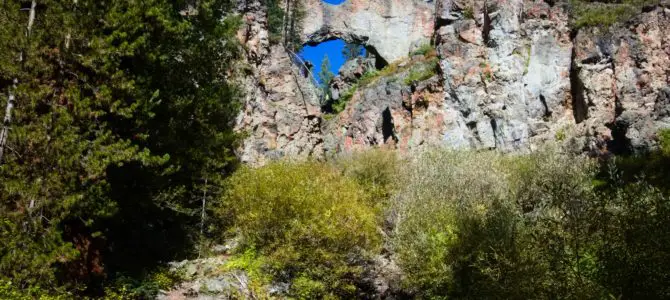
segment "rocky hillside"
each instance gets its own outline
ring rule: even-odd
[[[248,134],[238,153],[245,163],[260,164],[278,157],[320,156],[383,145],[407,151],[427,146],[528,152],[548,142],[558,142],[577,152],[585,151],[594,155],[640,151],[654,146],[658,129],[670,127],[670,3],[639,5],[639,12],[617,22],[578,19],[579,8],[566,2],[546,1],[350,0],[339,6],[326,5],[319,0],[304,1],[306,16],[303,22],[303,40],[310,44],[334,38],[364,44],[374,61],[349,61],[331,85],[333,100],[340,108],[336,111],[324,109],[320,95],[294,53],[270,42],[265,7],[259,0],[246,0],[239,3],[245,25],[238,35],[246,46],[248,67],[243,80],[247,98],[237,123],[238,130]]]

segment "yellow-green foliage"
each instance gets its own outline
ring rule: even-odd
[[[259,255],[254,247],[249,247],[243,252],[231,257],[222,268],[221,271],[226,272],[236,270],[240,270],[245,271],[248,277],[249,277],[248,288],[253,294],[258,296],[266,294],[265,293],[264,287],[271,282],[271,278],[264,269],[267,265],[267,261],[265,257]]]
[[[156,293],[161,290],[169,290],[183,280],[180,274],[173,272],[163,265],[145,275],[139,280],[130,277],[122,276],[118,277],[108,285],[104,287],[104,295],[103,299],[110,300],[141,299],[147,299],[155,297]]]
[[[68,293],[56,294],[50,294],[50,291],[41,289],[37,286],[34,286],[26,290],[19,289],[16,284],[8,280],[4,280],[0,279],[0,299],[23,300],[59,300],[72,299],[72,295]]]
[[[356,181],[373,199],[373,206],[383,208],[384,202],[396,189],[396,180],[404,162],[399,159],[396,152],[386,150],[376,149],[354,154],[346,154],[336,158],[332,164],[341,171],[343,175]]]
[[[660,130],[659,135],[660,145],[661,151],[664,155],[669,156],[670,156],[670,129]]]
[[[404,169],[402,185],[394,203],[394,211],[398,214],[397,233],[393,241],[400,265],[406,273],[405,288],[421,297],[432,298],[448,297],[481,299],[493,295],[505,299],[545,298],[544,294],[564,286],[554,286],[559,281],[567,287],[578,285],[573,273],[564,276],[565,268],[554,269],[548,265],[550,258],[570,260],[571,245],[547,256],[543,244],[534,238],[550,232],[564,233],[566,229],[558,225],[568,215],[552,205],[585,200],[591,191],[590,179],[593,174],[593,165],[584,159],[548,153],[514,157],[491,153],[434,151],[426,153]],[[536,212],[535,218],[543,220],[542,226],[527,226],[524,209]],[[577,291],[570,295],[589,296],[601,290],[596,288]]]
[[[566,130],[568,129],[564,127],[563,127],[556,131],[555,135],[555,139],[558,141],[564,141],[567,135]]]
[[[354,84],[354,85],[350,87],[347,91],[342,94],[339,99],[332,104],[332,109],[335,114],[342,112],[357,90],[358,88],[358,84]]]
[[[422,55],[428,58],[436,57],[437,56],[437,52],[434,47],[430,44],[427,43],[422,45],[414,51],[413,50],[412,55]]]
[[[469,6],[467,7],[465,7],[463,11],[463,17],[466,19],[474,19],[474,11],[473,7]]]
[[[356,290],[356,283],[361,274],[361,267],[352,263],[351,257],[365,257],[367,251],[375,252],[381,242],[376,227],[377,218],[371,197],[355,180],[344,177],[340,171],[327,164],[312,162],[295,163],[289,162],[277,162],[258,169],[243,168],[230,177],[226,184],[227,191],[223,197],[221,215],[232,219],[233,224],[232,231],[241,236],[246,249],[253,247],[267,260],[267,272],[276,280],[292,280],[301,277],[305,290],[299,284],[292,287],[291,294],[295,296],[305,293],[315,297],[338,296],[351,297]]]
[[[573,23],[576,28],[592,26],[609,26],[615,23],[628,20],[641,12],[643,6],[657,4],[659,0],[626,0],[605,4],[598,2],[593,2],[581,0],[573,0],[571,2],[573,13]]]
[[[437,58],[433,58],[423,63],[415,65],[411,68],[408,77],[405,78],[404,83],[408,85],[412,84],[412,83],[421,81],[426,80],[432,77],[437,74],[438,60]]]

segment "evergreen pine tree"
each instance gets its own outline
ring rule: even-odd
[[[335,75],[330,69],[331,67],[328,55],[325,55],[323,59],[321,64],[321,68],[318,74],[318,78],[321,85],[321,88],[325,96],[327,102],[330,98],[330,90],[329,86]]]
[[[116,274],[142,276],[158,262],[188,254],[197,240],[202,196],[205,186],[213,197],[218,191],[216,183],[236,165],[233,150],[237,138],[231,127],[238,110],[238,90],[230,82],[231,71],[239,53],[235,35],[240,19],[226,16],[233,4],[226,0],[198,0],[194,14],[183,14],[186,3],[162,0],[76,1],[43,0],[36,5],[34,23],[29,35],[27,31],[31,1],[0,1],[0,107],[6,107],[10,93],[16,97],[0,172],[0,281],[9,281],[20,290],[45,291],[73,290],[75,283],[89,284],[87,292],[93,292],[95,279],[113,280]]]
[[[346,61],[351,60],[356,58],[360,56],[364,53],[364,48],[362,45],[353,43],[345,43],[344,47],[342,51],[342,54],[345,58]]]

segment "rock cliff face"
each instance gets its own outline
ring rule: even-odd
[[[670,127],[670,23],[670,4],[650,9],[627,24],[606,30],[595,28],[580,30],[574,41],[575,48],[573,61],[575,70],[574,89],[576,96],[576,117],[578,122],[583,123],[586,136],[595,136],[597,141],[609,141],[614,150],[622,152],[640,150],[653,146],[655,135],[659,129]]]
[[[293,157],[304,157],[322,154],[321,140],[319,96],[314,85],[304,76],[296,63],[296,56],[279,45],[270,46],[268,35],[266,8],[260,0],[240,0],[238,9],[242,14],[244,25],[238,35],[245,47],[246,54],[241,82],[245,95],[242,111],[237,119],[237,130],[246,135],[238,154],[243,162],[254,164],[263,164],[267,160],[286,156]]]
[[[250,0],[240,4],[246,24],[239,36],[246,45],[250,69],[243,83],[248,95],[237,127],[249,135],[239,151],[243,161],[257,165],[279,156],[302,157],[358,150],[381,145],[406,151],[427,146],[437,146],[470,149],[497,149],[501,151],[530,151],[548,142],[560,142],[575,151],[585,151],[597,155],[612,152],[640,151],[655,146],[655,135],[660,128],[670,128],[670,7],[667,3],[647,8],[632,20],[606,28],[570,29],[567,4],[553,1],[510,0],[500,1],[468,0],[455,1],[389,0],[350,0],[339,6],[328,5],[318,0],[304,0],[307,13],[304,23],[304,41],[317,42],[336,37],[365,44],[375,55],[391,65],[378,76],[361,84],[356,83],[373,66],[369,61],[349,62],[331,87],[335,98],[358,85],[343,111],[337,114],[321,115],[318,92],[294,62],[293,54],[279,46],[269,46],[265,10],[258,0]],[[413,51],[431,42],[437,53],[413,55]]]
[[[307,15],[304,24],[304,35],[303,40],[310,42],[319,42],[333,38],[342,38],[349,41],[355,41],[373,47],[381,58],[388,62],[393,62],[407,56],[409,52],[424,43],[428,43],[434,32],[434,4],[426,1],[391,0],[349,0],[340,5],[332,5],[325,3],[321,0],[304,0]]]

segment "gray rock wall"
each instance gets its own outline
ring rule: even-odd
[[[242,110],[237,120],[236,129],[246,136],[238,152],[241,162],[257,165],[263,164],[269,159],[284,157],[304,158],[310,156],[319,156],[323,151],[321,147],[319,94],[309,78],[304,76],[302,71],[294,61],[296,56],[279,45],[271,46],[268,39],[266,9],[259,0],[240,1],[238,10],[243,12],[244,25],[239,33],[239,37],[245,46],[246,60],[241,67],[246,69],[240,79],[245,96]]]
[[[318,96],[310,82],[291,61],[291,54],[278,47],[268,46],[263,8],[258,5],[246,10],[245,42],[253,71],[245,79],[247,99],[237,127],[250,135],[239,152],[244,162],[259,164],[276,157],[304,157],[359,150],[381,146],[407,151],[427,146],[528,152],[550,142],[562,144],[577,152],[585,151],[597,155],[613,152],[641,151],[655,145],[655,136],[660,128],[670,128],[670,4],[648,8],[633,20],[607,28],[589,28],[573,31],[569,26],[566,4],[559,2],[520,0],[492,1],[475,0],[401,1],[397,0],[349,1],[339,6],[326,5],[319,0],[304,0],[309,13],[305,21],[305,36],[314,41],[334,37],[365,38],[365,42],[394,64],[395,71],[358,88],[343,112],[324,118],[319,110]],[[434,76],[419,82],[406,82],[414,67],[425,65],[430,57],[406,57],[416,45],[431,39],[437,51],[439,69]],[[339,96],[369,67],[349,63],[346,69],[358,71],[338,77],[331,89]]]
[[[325,3],[321,0],[304,0],[307,14],[304,25],[304,41],[318,42],[336,37],[351,41],[357,41],[373,47],[386,62],[393,62],[405,57],[415,48],[423,44],[429,43],[434,31],[434,5],[432,1],[416,0],[349,0],[339,5],[333,5]]]

